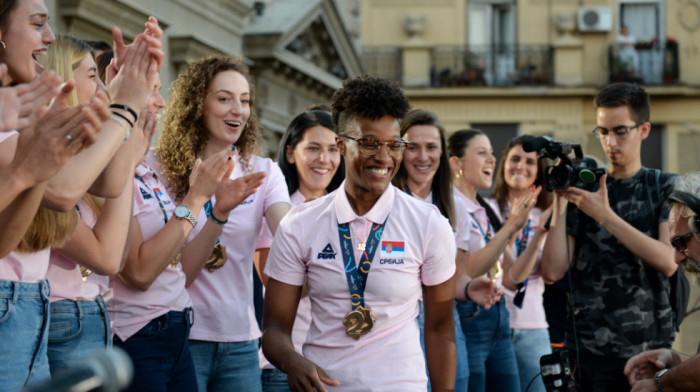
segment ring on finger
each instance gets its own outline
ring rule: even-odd
[[[528,203],[526,202],[524,202],[523,205],[526,209],[528,207]]]
[[[66,138],[69,142],[72,141],[72,136],[69,132],[67,135],[66,133]]]

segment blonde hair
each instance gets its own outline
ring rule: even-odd
[[[80,63],[87,55],[91,55],[91,48],[88,44],[81,40],[67,35],[58,35],[55,42],[49,46],[46,55],[37,57],[38,62],[47,69],[52,69],[65,81],[74,80],[74,70],[78,67]],[[68,98],[68,102],[69,106],[75,106],[79,103],[76,90],[75,88],[70,94]]]
[[[67,212],[54,211],[40,206],[24,236],[18,246],[17,251],[26,253],[39,251],[48,247],[60,247],[66,242],[74,230],[77,220],[77,213],[72,209]],[[37,59],[45,68],[54,70],[64,81],[73,80],[74,76],[73,71],[87,55],[91,55],[91,48],[84,42],[71,36],[59,35],[54,43],[49,46],[46,56],[41,56]],[[68,106],[75,106],[79,103],[75,88],[68,97]],[[95,205],[94,201],[88,195],[84,196],[91,205]]]

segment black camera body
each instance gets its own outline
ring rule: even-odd
[[[569,351],[564,349],[555,349],[552,354],[541,356],[540,361],[541,375],[547,392],[578,392],[579,390],[576,384],[574,373],[575,369],[573,358]]]
[[[592,158],[584,157],[580,144],[555,142],[548,136],[534,138],[525,142],[522,147],[525,152],[537,151],[538,158],[561,159],[560,164],[555,166],[548,166],[545,170],[544,176],[545,188],[549,191],[560,189],[572,186],[593,192],[598,190],[600,177],[607,172],[604,168],[598,168],[596,163]],[[574,157],[570,157],[571,152],[574,152]]]

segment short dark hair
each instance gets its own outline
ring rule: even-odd
[[[111,45],[108,42],[100,40],[93,40],[91,41],[84,41],[89,45],[90,45],[93,51],[104,51],[111,50],[113,49]]]
[[[478,135],[486,135],[482,130],[476,129],[469,128],[469,129],[458,130],[451,134],[448,140],[448,152],[450,157],[454,156],[460,158],[464,156],[465,151],[469,144],[470,140],[474,137]]]
[[[439,131],[441,153],[439,161],[439,165],[431,184],[431,191],[433,195],[434,203],[440,211],[449,221],[454,229],[456,225],[456,216],[452,193],[452,176],[447,153],[446,132],[435,113],[428,110],[417,109],[409,112],[400,122],[400,134],[402,138],[412,126],[426,125],[433,126]],[[403,190],[407,188],[406,182],[408,175],[405,168],[403,160],[396,175],[392,181],[396,186]]]
[[[410,103],[397,83],[371,75],[363,75],[353,79],[349,78],[344,81],[342,88],[336,91],[331,98],[332,104],[333,121],[337,126],[340,134],[344,134],[348,121],[357,117],[361,117],[375,120],[388,115],[400,120],[406,115],[410,108]]]
[[[0,30],[4,31],[8,27],[9,21],[9,17],[11,13],[15,9],[19,2],[18,0],[0,0]]]
[[[294,118],[289,125],[282,139],[278,153],[278,164],[285,178],[288,190],[290,195],[297,191],[299,187],[299,177],[296,169],[296,165],[288,162],[286,155],[287,145],[293,150],[302,138],[307,130],[316,126],[322,126],[332,131],[337,134],[337,129],[330,115],[326,111],[316,110],[311,111],[305,111]],[[344,179],[345,175],[344,158],[341,156],[337,171],[326,189],[329,193],[338,188]]]
[[[107,84],[106,77],[106,71],[114,56],[114,52],[110,49],[102,52],[95,60],[98,71],[98,74],[103,83]]]
[[[624,106],[629,107],[632,120],[637,123],[644,122],[648,122],[650,118],[650,100],[648,95],[644,89],[636,85],[628,83],[615,83],[607,86],[598,91],[594,99],[594,107],[596,111],[599,107],[610,108]]]

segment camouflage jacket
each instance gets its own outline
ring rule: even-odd
[[[574,332],[571,317],[575,317],[578,348],[585,352],[609,357],[628,358],[645,350],[671,346],[675,333],[669,295],[669,279],[634,255],[606,229],[571,204],[567,214],[567,232],[576,238],[576,258],[572,268],[573,282],[572,298],[573,308],[569,305],[567,328],[566,346],[575,350]],[[655,171],[643,167],[635,176],[625,179],[607,178],[609,203],[613,211],[638,230],[653,238],[658,238],[658,224],[667,220],[670,208],[667,200],[677,176],[661,172],[657,191]]]

